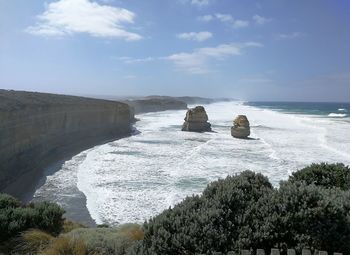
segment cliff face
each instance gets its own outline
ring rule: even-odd
[[[182,110],[187,109],[187,105],[185,102],[171,98],[147,98],[149,99],[129,100],[124,102],[126,103],[133,108],[136,114],[143,113],[160,111],[173,110]]]
[[[24,176],[31,177],[38,174],[46,166],[53,162],[105,141],[124,136],[130,134],[133,115],[128,105],[123,103],[70,96],[25,92],[0,90],[0,191],[5,190],[11,183]],[[9,193],[15,193],[10,188]]]

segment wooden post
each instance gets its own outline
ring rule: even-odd
[[[311,251],[308,249],[302,249],[302,255],[311,255]]]
[[[262,249],[257,249],[256,251],[256,255],[265,255],[265,251]]]
[[[328,255],[328,252],[326,251],[318,251],[317,255]]]
[[[250,250],[241,250],[241,255],[251,255],[251,254]]]
[[[296,255],[296,251],[293,249],[288,249],[287,251],[287,255]]]
[[[271,255],[280,255],[280,253],[279,249],[273,248],[275,249],[271,249]]]
[[[343,253],[334,252],[333,254],[336,255],[343,255]]]
[[[236,252],[232,251],[230,251],[226,254],[229,255],[236,255]]]

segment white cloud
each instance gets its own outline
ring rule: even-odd
[[[139,58],[135,59],[127,57],[121,57],[123,58],[118,58],[123,61],[125,62],[123,63],[129,64],[142,63],[151,62],[157,59],[152,57],[143,58]]]
[[[191,0],[191,4],[194,5],[201,7],[208,5],[209,5],[210,1],[211,0]]]
[[[213,15],[206,15],[197,17],[197,20],[204,22],[209,22],[215,20],[216,20],[229,25],[236,29],[245,27],[249,26],[249,21],[244,20],[234,19],[232,15],[229,14],[217,13]]]
[[[281,40],[286,39],[293,39],[301,37],[305,35],[304,33],[298,32],[292,32],[294,33],[282,34],[278,34],[276,37],[276,38]]]
[[[233,15],[225,14],[218,13],[214,15],[216,16],[215,17],[222,22],[233,22],[234,20],[232,16]]]
[[[104,37],[121,38],[130,41],[143,39],[141,35],[127,31],[124,26],[124,24],[134,24],[135,14],[128,10],[121,8],[97,4],[99,3],[88,0],[60,0],[49,4],[48,4],[44,13],[38,16],[38,21],[36,25],[27,28],[26,31],[32,34],[44,36],[62,36],[77,33],[86,33],[95,37]]]
[[[207,47],[196,49],[190,53],[179,53],[171,55],[163,59],[169,60],[174,63],[176,67],[180,70],[190,73],[195,74],[201,74],[206,73],[210,71],[210,62],[217,60],[224,60],[227,58],[234,56],[241,55],[244,48],[251,47],[262,47],[263,45],[259,43],[253,42],[242,43],[222,44],[216,47]]]
[[[211,32],[205,31],[201,32],[192,32],[179,34],[176,36],[180,39],[188,40],[192,40],[200,42],[210,39],[213,36]]]
[[[235,20],[232,25],[234,28],[243,28],[249,26],[249,21],[239,20]]]
[[[212,15],[203,15],[205,16],[201,16],[197,17],[197,20],[204,22],[208,22],[213,20],[214,18],[214,16]]]
[[[258,15],[254,15],[252,18],[255,23],[255,24],[259,25],[263,25],[271,21],[271,19]]]

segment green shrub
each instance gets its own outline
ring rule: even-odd
[[[287,248],[296,248],[298,251],[305,247],[313,249],[325,250],[331,252],[342,250],[347,255],[350,251],[350,192],[341,191],[339,188],[330,188],[326,189],[320,186],[310,185],[303,183],[295,183],[283,182],[279,189],[270,194],[269,196],[263,197],[247,211],[246,216],[250,223],[249,228],[244,229],[240,235],[240,240],[244,247],[263,248],[268,249],[272,247]]]
[[[292,174],[289,179],[290,182],[304,181],[308,184],[314,184],[318,186],[322,186],[327,188],[338,187],[344,190],[350,190],[350,169],[349,167],[339,163],[337,164],[332,164],[322,163],[320,164],[313,164],[298,171]]]
[[[143,231],[140,225],[134,224],[125,224],[115,228],[92,228],[76,229],[65,235],[71,238],[79,239],[84,240],[88,251],[91,254],[109,254],[122,255],[126,254],[126,250],[131,246],[137,241],[143,238]]]
[[[231,250],[258,248],[270,249],[276,247],[283,249],[290,248],[306,248],[327,250],[331,252],[338,250],[350,255],[350,191],[344,191],[337,187],[323,186],[318,186],[299,181],[282,182],[279,189],[273,189],[267,178],[260,175],[247,171],[239,175],[214,182],[207,187],[201,196],[189,197],[177,205],[164,211],[144,224],[145,236],[143,241],[135,243],[129,250],[129,255],[136,254],[205,254],[210,254],[215,251],[224,253]]]
[[[225,252],[236,249],[240,246],[237,242],[241,228],[248,224],[243,216],[246,210],[261,197],[266,195],[273,191],[272,187],[267,178],[249,171],[246,171],[239,175],[214,182],[207,187],[201,196],[188,197],[182,202],[174,207],[165,211],[145,224],[145,237],[142,244],[145,254],[189,254],[213,252],[214,251]]]
[[[13,208],[19,207],[21,204],[18,200],[13,197],[9,195],[0,193],[0,209]]]
[[[63,220],[62,216],[65,211],[57,205],[53,203],[44,202],[42,203],[29,204],[28,206],[21,206],[19,202],[14,199],[12,199],[8,196],[1,195],[2,199],[1,204],[5,207],[0,209],[0,242],[7,240],[16,236],[21,232],[25,231],[29,229],[38,229],[49,233],[55,235],[59,234],[62,230]]]

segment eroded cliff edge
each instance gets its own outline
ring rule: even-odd
[[[127,104],[113,101],[103,100],[61,95],[15,91],[0,90],[0,191],[5,191],[20,198],[26,185],[31,185],[37,181],[38,176],[42,175],[44,168],[53,163],[66,157],[72,156],[80,151],[109,140],[129,135],[134,117],[132,112]]]

